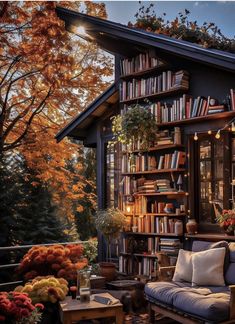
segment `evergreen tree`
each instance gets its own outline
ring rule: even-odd
[[[51,243],[67,241],[68,237],[65,233],[66,228],[58,217],[56,212],[57,210],[56,206],[53,206],[51,202],[51,198],[50,194],[46,188],[41,185],[33,186],[31,181],[25,186],[24,190],[26,194],[24,199],[25,204],[19,212],[14,232],[14,236],[17,240],[19,244],[34,244]]]
[[[79,203],[83,206],[83,210],[81,212],[77,212],[76,217],[76,221],[77,229],[79,236],[81,240],[87,240],[92,237],[96,236],[96,230],[94,224],[93,217],[95,210],[94,205],[90,199],[88,199],[86,194],[85,198],[81,199]],[[91,194],[91,195],[95,195],[95,188],[94,184],[96,180],[96,161],[95,150],[91,149],[85,149],[84,154],[83,162],[84,167],[83,172],[85,177],[89,182],[85,187],[84,191]]]

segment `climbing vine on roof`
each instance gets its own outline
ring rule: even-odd
[[[130,22],[128,24],[129,27],[133,27],[143,29],[149,32],[166,35],[174,38],[183,40],[198,44],[206,48],[217,49],[230,52],[235,54],[235,38],[227,38],[221,31],[219,27],[212,22],[205,22],[201,25],[196,21],[191,21],[189,15],[190,17],[190,11],[186,9],[182,12],[179,12],[175,19],[171,21],[166,19],[166,14],[164,13],[160,16],[158,16],[154,9],[154,4],[150,3],[147,7],[145,5],[141,5],[141,0],[140,3],[140,7],[135,15],[136,20],[134,23]]]

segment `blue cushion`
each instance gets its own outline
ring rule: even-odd
[[[235,283],[235,262],[231,262],[225,274],[225,281],[227,285],[234,285]]]
[[[218,323],[227,320],[229,317],[229,304],[230,294],[228,288],[226,292],[216,293],[211,293],[209,288],[198,288],[194,289],[192,288],[187,290],[183,289],[177,294],[176,294],[173,302],[173,306],[178,309],[182,311],[190,314],[194,316]]]
[[[209,321],[214,321],[217,323],[229,319],[229,301],[230,295],[228,287],[202,287],[204,288],[196,287],[191,287],[189,283],[175,282],[156,282],[154,283],[148,283],[145,287],[145,291],[147,298],[158,303],[170,306],[196,317],[205,319]]]

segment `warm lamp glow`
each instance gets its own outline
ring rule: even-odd
[[[194,140],[197,141],[198,139],[197,132],[195,132],[194,136]]]
[[[128,207],[126,209],[129,214],[131,210],[130,206],[126,206]]]
[[[210,130],[208,130],[208,134],[211,135],[212,133],[212,131]]]

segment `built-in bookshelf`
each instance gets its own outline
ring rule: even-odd
[[[121,114],[125,114],[131,105],[137,103],[146,107],[152,114],[159,128],[155,142],[149,143],[149,147],[141,148],[141,141],[136,141],[127,146],[122,145],[121,152],[121,180],[119,184],[119,207],[126,215],[129,222],[129,230],[123,232],[122,247],[119,260],[119,271],[131,274],[141,274],[149,276],[157,269],[157,263],[158,253],[165,253],[170,256],[172,264],[176,261],[178,251],[182,245],[185,229],[186,217],[189,211],[188,202],[189,195],[188,188],[189,167],[188,162],[188,143],[183,133],[188,124],[197,124],[222,118],[227,119],[235,117],[235,89],[230,89],[224,95],[224,101],[217,101],[212,94],[202,95],[191,95],[191,74],[184,69],[173,68],[172,64],[158,59],[153,52],[145,52],[133,58],[127,58],[121,61],[120,96]]]

